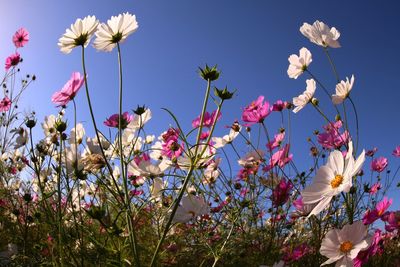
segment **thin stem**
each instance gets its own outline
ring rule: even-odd
[[[355,151],[356,153],[358,149],[359,139],[359,122],[358,115],[355,104],[354,103],[352,99],[353,98],[348,97],[348,98],[350,101],[352,105],[354,112],[356,120],[356,147]]]
[[[324,51],[327,57],[332,68],[334,74],[338,83],[340,82],[339,75],[337,71],[336,67],[331,57],[330,56],[330,55],[327,48],[325,47],[324,46]]]

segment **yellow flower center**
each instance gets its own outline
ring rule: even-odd
[[[338,187],[342,184],[343,180],[343,176],[338,174],[337,174],[331,182],[332,189],[333,187],[334,189]]]
[[[353,245],[350,241],[346,241],[342,243],[341,243],[340,247],[340,251],[343,253],[347,254],[348,252],[352,250],[353,246]]]

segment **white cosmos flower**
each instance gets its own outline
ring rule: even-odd
[[[295,106],[293,112],[296,113],[305,107],[312,99],[314,95],[316,88],[316,83],[314,79],[310,79],[306,80],[307,85],[306,89],[302,94],[297,97],[294,97],[293,99],[293,103]]]
[[[152,117],[152,113],[150,109],[148,108],[140,115],[135,115],[133,119],[127,126],[127,128],[135,130],[137,130],[143,127]]]
[[[212,137],[211,141],[212,140],[214,144],[213,147],[217,149],[220,148],[224,147],[227,144],[229,144],[233,142],[233,141],[238,135],[241,129],[241,126],[239,126],[239,130],[235,130],[231,128],[229,134],[222,137]]]
[[[26,145],[29,139],[28,132],[27,130],[23,128],[19,128],[19,129],[15,131],[19,134],[18,135],[14,142],[14,149],[17,149]]]
[[[337,41],[340,36],[340,33],[335,27],[329,28],[329,26],[317,20],[311,25],[307,23],[304,23],[300,28],[300,32],[312,42],[318,45],[325,47],[339,48],[340,46],[339,42]]]
[[[78,145],[82,143],[83,138],[85,134],[85,130],[82,124],[80,123],[79,122],[76,126],[76,130],[75,131],[75,127],[71,129],[69,142],[72,146],[73,143],[74,145],[76,144]]]
[[[355,259],[360,251],[367,249],[371,243],[371,238],[368,234],[367,230],[367,226],[364,225],[362,221],[357,221],[350,225],[350,224],[345,225],[342,229],[333,229],[328,232],[325,237],[322,241],[320,251],[321,254],[329,259],[322,264],[321,266],[329,264],[336,262],[336,267],[353,267],[353,259]]]
[[[138,26],[135,15],[132,15],[128,13],[124,13],[117,16],[113,16],[105,23],[100,24],[96,33],[96,38],[94,42],[93,46],[98,50],[109,52],[119,43],[124,42],[127,37],[131,34],[137,30]]]
[[[295,54],[290,55],[288,59],[288,60],[290,64],[287,71],[288,76],[291,78],[297,79],[308,67],[312,61],[312,55],[310,51],[306,48],[305,47],[301,48],[299,52],[299,56]]]
[[[151,177],[151,178],[163,176],[164,173],[167,168],[170,167],[169,163],[164,160],[156,164],[152,164],[152,161],[142,160],[138,165],[133,159],[128,166],[128,172],[134,174],[132,175],[147,177]]]
[[[178,208],[173,219],[174,222],[180,222],[185,223],[189,221],[191,219],[201,215],[208,214],[209,212],[209,206],[208,204],[203,197],[199,196],[189,195],[187,195],[182,198],[181,204]]]
[[[253,167],[254,165],[261,164],[259,163],[263,160],[265,153],[263,150],[259,149],[251,151],[250,152],[246,154],[242,159],[241,157],[238,161],[238,164],[245,168],[249,167]]]
[[[87,47],[88,44],[99,23],[95,16],[88,16],[83,19],[77,19],[74,24],[71,24],[71,28],[66,30],[64,34],[59,40],[58,46],[60,47],[61,52],[67,54],[71,52],[76,46],[80,46]]]
[[[363,151],[356,161],[352,155],[353,151],[353,145],[351,141],[349,143],[349,148],[345,158],[341,152],[337,150],[331,152],[328,159],[327,164],[318,169],[317,173],[311,185],[305,188],[301,194],[302,195],[304,204],[311,204],[318,203],[313,209],[308,216],[319,214],[324,208],[328,206],[332,198],[342,192],[349,192],[352,185],[352,177],[358,173],[362,166],[365,160],[365,151]]]
[[[335,105],[342,103],[349,95],[354,83],[354,76],[353,74],[350,80],[346,77],[346,81],[342,81],[336,85],[336,94],[332,95],[332,100]]]

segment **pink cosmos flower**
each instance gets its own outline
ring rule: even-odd
[[[373,157],[375,153],[376,153],[378,149],[375,147],[372,149],[367,151],[365,155],[371,157]]]
[[[51,99],[53,103],[57,104],[57,106],[64,106],[68,104],[70,100],[74,99],[74,98],[83,84],[84,82],[84,77],[78,72],[73,72],[71,77],[70,79],[64,86],[61,90],[54,93]]]
[[[265,166],[263,170],[267,172],[271,170],[273,167],[278,166],[281,168],[282,168],[288,163],[292,160],[293,156],[292,154],[289,154],[289,150],[290,146],[291,145],[287,144],[285,146],[273,154],[272,157],[269,162],[269,165]]]
[[[391,212],[387,214],[385,214],[382,218],[383,222],[384,221],[388,223],[385,225],[385,230],[389,232],[392,232],[396,230],[400,230],[400,211],[394,211],[396,212]]]
[[[29,32],[24,28],[19,28],[21,29],[17,30],[13,36],[12,40],[16,48],[19,48],[24,46],[28,43],[29,39]]]
[[[6,58],[5,66],[5,70],[7,71],[12,67],[17,66],[18,64],[21,60],[20,54],[17,52],[13,54]]]
[[[381,172],[387,167],[388,163],[388,162],[387,158],[383,157],[381,157],[374,159],[371,163],[371,169],[372,171]]]
[[[393,150],[392,155],[396,157],[400,157],[400,146],[398,146]]]
[[[379,189],[380,191],[381,185],[378,181],[378,183],[376,183],[373,185],[372,186],[369,191],[369,192],[371,195],[375,195],[378,191]]]
[[[288,247],[284,249],[286,252],[283,257],[284,262],[287,263],[294,262],[299,260],[304,256],[311,252],[311,248],[305,243],[302,244],[297,246],[292,249],[291,249]]]
[[[386,211],[390,206],[392,203],[392,199],[388,200],[387,197],[383,197],[385,198],[377,204],[374,210],[370,211],[371,210],[367,210],[365,214],[363,220],[364,225],[371,224],[374,222],[378,219],[382,217]]]
[[[273,190],[271,198],[273,206],[277,207],[280,206],[284,205],[287,201],[289,197],[291,189],[293,188],[293,185],[291,181],[286,181],[286,179],[284,178],[282,178],[278,185]]]
[[[10,99],[6,96],[0,101],[0,112],[5,112],[9,110],[11,106],[12,103]]]
[[[353,261],[354,267],[360,267],[367,263],[370,257],[371,257],[378,253],[382,253],[383,251],[381,247],[382,240],[382,236],[381,231],[382,230],[376,229],[374,235],[372,239],[372,243],[368,249],[359,252],[357,256]]]
[[[252,103],[245,108],[244,109],[242,115],[242,120],[249,123],[245,126],[250,126],[256,123],[262,123],[266,117],[270,114],[271,110],[270,109],[270,105],[268,101],[264,101],[264,96],[259,96],[257,100],[252,102]]]
[[[278,100],[273,104],[273,105],[271,109],[272,111],[276,111],[280,112],[284,109],[286,108],[288,103],[286,101]]]
[[[279,147],[283,140],[285,136],[285,132],[281,132],[283,133],[279,133],[274,136],[274,139],[267,143],[267,148],[271,151],[276,148]]]
[[[333,123],[328,124],[323,127],[325,131],[326,132],[318,134],[318,141],[320,145],[327,149],[334,149],[339,148],[345,144],[348,143],[349,135],[348,131],[344,131],[343,133],[340,133],[340,128],[342,127],[342,123],[340,120]]]
[[[119,128],[119,114],[114,114],[112,115],[104,121],[104,125],[108,126],[109,127]],[[121,129],[125,129],[128,125],[133,119],[133,115],[128,113],[129,112],[125,112],[122,114],[121,123]]]
[[[182,155],[184,148],[183,144],[179,144],[177,139],[171,139],[166,142],[162,144],[162,155],[166,156],[171,159],[175,159]]]
[[[215,122],[221,118],[222,114],[220,113],[218,114],[218,118],[216,118],[216,114],[217,112],[216,110],[212,112],[211,115],[207,112],[204,113],[203,122],[203,127],[211,128],[214,123]],[[192,127],[195,128],[200,126],[200,122],[201,116],[200,114],[197,118],[192,121]]]

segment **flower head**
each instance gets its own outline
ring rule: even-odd
[[[17,30],[13,36],[12,40],[16,48],[19,48],[24,46],[28,43],[29,39],[29,33],[25,28],[21,28]]]
[[[10,99],[6,96],[0,101],[0,112],[5,112],[9,110],[11,106],[12,103]]]
[[[342,81],[336,85],[336,92],[333,96],[332,94],[332,100],[335,105],[341,104],[349,95],[354,83],[354,76],[353,74],[350,80],[346,77],[346,81]]]
[[[108,118],[104,121],[104,125],[108,126],[109,127],[119,128],[119,114],[114,114]],[[133,115],[129,114],[128,112],[124,112],[122,115],[121,122],[121,129],[125,129],[128,125],[133,119]]]
[[[221,118],[222,115],[219,111],[218,117],[216,116],[217,111],[215,109],[210,116],[209,112],[205,112],[203,118],[203,127],[211,128],[214,123]],[[195,128],[200,126],[201,115],[200,114],[197,118],[192,121],[192,127]]]
[[[74,98],[83,84],[84,83],[84,79],[82,75],[78,72],[73,72],[71,77],[69,81],[65,84],[61,91],[58,91],[53,94],[52,98],[52,102],[58,105],[58,106],[62,106],[67,105],[70,100],[74,99]]]
[[[78,18],[75,23],[71,25],[70,29],[66,29],[66,31],[62,37],[59,40],[58,46],[63,53],[67,54],[71,52],[74,47],[80,46],[87,47],[93,34],[95,31],[99,23],[95,16],[88,16],[83,19]]]
[[[21,60],[20,54],[17,52],[13,54],[6,58],[5,66],[5,70],[7,71],[12,67],[17,66]]]
[[[400,157],[400,146],[398,146],[393,150],[392,155],[396,157]]]
[[[124,42],[128,36],[136,31],[138,27],[138,24],[136,20],[136,16],[129,13],[124,13],[117,16],[113,16],[105,23],[100,24],[96,33],[96,38],[93,44],[94,47],[99,50],[109,52],[119,43]]]
[[[392,203],[392,199],[388,200],[387,197],[383,197],[385,198],[377,204],[374,210],[367,210],[363,218],[363,223],[366,225],[371,224],[375,221],[383,216]]]
[[[173,219],[174,222],[180,222],[185,223],[189,221],[189,220],[198,216],[203,215],[209,213],[209,206],[208,204],[203,197],[199,196],[198,196],[187,195],[182,198],[181,204],[178,208]]]
[[[312,99],[314,95],[316,88],[316,83],[314,79],[310,79],[306,80],[307,85],[306,89],[302,94],[297,97],[294,97],[293,99],[293,103],[295,106],[293,112],[296,113],[305,107]]]
[[[323,127],[325,131],[326,132],[320,133],[318,134],[317,139],[319,144],[323,147],[327,149],[337,149],[339,148],[348,142],[350,136],[348,131],[346,130],[342,133],[341,134],[340,129],[342,126],[342,122],[343,121],[339,120],[335,122],[331,122],[324,126]]]
[[[312,56],[310,52],[307,48],[303,47],[304,48],[301,48],[299,52],[299,56],[294,54],[290,55],[289,59],[288,57],[289,64],[290,62],[287,72],[288,76],[291,78],[297,79],[303,72],[307,70],[308,67],[312,61]]]
[[[323,240],[321,244],[320,253],[325,256],[329,259],[320,266],[325,265],[337,262],[335,266],[353,266],[352,262],[357,256],[359,252],[368,248],[371,242],[371,238],[367,236],[367,228],[361,221],[357,221],[356,223],[350,224],[345,225],[342,229],[333,229],[328,232]]]
[[[371,169],[372,171],[381,172],[387,167],[388,163],[388,162],[387,158],[383,157],[381,157],[374,159],[371,163]]]
[[[248,123],[247,126],[249,126],[256,123],[259,123],[263,122],[265,118],[269,115],[271,111],[270,109],[270,105],[268,101],[264,101],[264,96],[259,96],[257,100],[253,101],[251,104],[244,108],[242,115],[242,119],[243,121]]]
[[[318,45],[325,47],[339,48],[340,46],[339,42],[337,41],[340,36],[340,34],[335,27],[329,28],[329,26],[317,20],[311,25],[307,23],[304,23],[300,28],[300,32],[312,42]]]

